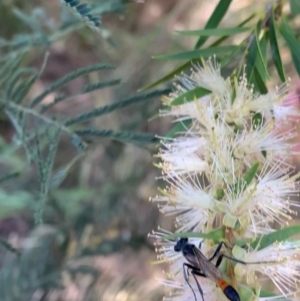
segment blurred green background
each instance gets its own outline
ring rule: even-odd
[[[157,151],[155,144],[144,148],[111,140],[101,140],[91,146],[87,153],[76,161],[62,185],[51,192],[45,212],[45,224],[35,227],[30,198],[38,193],[38,178],[36,170],[30,165],[26,165],[24,154],[19,151],[12,154],[14,131],[10,123],[2,116],[1,123],[1,148],[0,161],[2,173],[11,166],[22,171],[21,175],[3,186],[6,192],[1,196],[2,204],[0,215],[0,237],[17,248],[22,246],[24,252],[21,258],[12,252],[8,252],[4,246],[1,251],[0,300],[50,300],[54,301],[109,300],[125,301],[138,300],[162,300],[164,290],[156,285],[155,277],[165,277],[162,272],[167,266],[149,265],[156,257],[152,241],[147,238],[147,234],[158,227],[172,229],[171,219],[160,216],[157,207],[147,200],[158,192],[156,187],[164,185],[157,179],[159,171],[152,166],[153,156]],[[48,50],[50,54],[47,65],[32,94],[37,94],[54,80],[77,68],[98,62],[110,62],[117,66],[115,70],[103,73],[103,79],[109,76],[122,79],[121,84],[115,88],[110,88],[78,97],[71,102],[63,102],[53,107],[53,113],[69,116],[109,103],[135,93],[142,87],[156,80],[178,64],[173,61],[163,62],[150,58],[155,55],[192,49],[196,39],[177,35],[174,31],[202,28],[219,1],[171,0],[147,0],[143,3],[131,2],[127,4],[125,13],[104,15],[102,21],[112,36],[113,45],[86,27],[55,41]],[[128,130],[163,135],[173,126],[168,118],[155,118],[161,105],[158,98],[94,119],[91,124],[95,127]],[[54,24],[60,8],[55,0],[43,1],[1,0],[0,5],[0,36],[8,39],[18,33],[27,31],[25,26],[12,12],[13,5],[24,11],[31,11],[34,7],[43,6],[49,17],[48,24]],[[228,26],[236,24],[238,17],[242,19],[252,11],[264,8],[267,1],[240,0],[234,3],[223,23]],[[68,138],[60,142],[54,170],[66,165],[76,153]],[[40,68],[44,59],[44,51],[35,51],[28,59],[30,65]],[[65,88],[67,93],[75,93],[77,87],[84,84],[84,79],[78,78]],[[14,282],[13,273],[17,273],[25,279],[19,286]],[[34,282],[36,278],[44,278],[35,288],[27,284],[26,279]],[[289,76],[293,77],[294,72],[291,68]],[[287,56],[286,65],[288,71],[289,61]],[[49,94],[49,102],[54,97]],[[15,192],[12,198],[10,191]],[[27,278],[32,274],[34,279]]]

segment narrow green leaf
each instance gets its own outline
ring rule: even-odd
[[[111,79],[113,80],[108,80],[102,81],[84,86],[81,90],[82,93],[88,93],[97,90],[102,89],[104,88],[113,86],[118,84],[122,81],[119,79]]]
[[[153,135],[149,134],[141,134],[133,132],[121,131],[106,130],[92,129],[86,129],[82,130],[78,130],[74,132],[80,136],[92,136],[100,138],[108,138],[118,140],[124,142],[129,142],[142,143],[140,142],[147,143],[155,143],[159,142],[159,138]]]
[[[80,93],[72,95],[68,95],[61,93],[62,94],[57,94],[53,101],[47,104],[42,106],[40,113],[43,114],[48,110],[58,104],[64,101],[69,101],[85,93],[89,93],[99,89],[101,89],[119,84],[121,80],[117,79],[112,79],[114,80],[99,81],[101,82],[86,85],[82,88]]]
[[[190,61],[183,64],[178,67],[177,67],[171,71],[171,72],[164,76],[152,83],[139,89],[138,92],[142,92],[144,91],[152,88],[167,81],[172,79],[178,74],[186,69],[192,65],[192,63],[200,60],[200,57],[199,59]]]
[[[184,237],[191,238],[199,238],[210,239],[216,242],[219,242],[223,240],[224,238],[224,230],[220,228],[218,228],[207,233],[193,232],[188,232],[180,233],[176,232],[172,234],[164,236],[163,238],[165,239],[169,239],[184,238]]]
[[[255,38],[256,42],[257,52],[258,50],[258,56],[255,64],[257,69],[261,76],[264,81],[270,78],[267,68],[266,52],[267,36],[265,33],[259,42],[258,34],[258,30],[256,30]],[[264,48],[264,49],[262,52],[261,46],[265,47]]]
[[[180,122],[179,122],[166,134],[166,138],[174,138],[178,133],[185,132],[187,128],[191,127],[192,121],[191,119],[187,119],[189,120],[184,120]]]
[[[102,64],[96,64],[82,68],[76,70],[60,78],[44,90],[41,94],[37,96],[31,101],[30,106],[31,108],[35,106],[41,102],[45,97],[46,96],[51,93],[62,87],[74,79],[89,73],[102,70],[112,69],[116,68],[112,65],[108,64],[104,64],[100,63]]]
[[[254,37],[251,44],[247,58],[247,65],[246,70],[248,77],[249,81],[255,83],[259,82],[260,85],[257,85],[258,87],[263,86],[260,79],[260,77],[264,83],[264,79],[269,78],[269,75],[267,69],[267,63],[264,59],[260,48],[259,37],[260,23],[258,23],[256,29],[254,33]],[[253,78],[254,74],[256,68],[258,74],[260,75],[258,80],[254,79]]]
[[[215,199],[220,200],[224,197],[225,193],[224,194],[224,189],[220,188],[218,189],[217,189],[214,197]]]
[[[270,32],[269,30],[270,43],[272,58],[273,62],[275,66],[279,76],[282,82],[286,82],[286,77],[284,68],[282,62],[278,44],[277,31],[275,25],[274,10],[272,10],[272,14],[270,19],[269,20],[269,26]]]
[[[245,32],[250,30],[250,28],[246,27],[235,27],[231,28],[218,28],[208,29],[196,30],[180,31],[176,31],[179,33],[184,35],[193,36],[229,36]]]
[[[253,70],[253,77],[252,82],[254,83],[254,87],[257,92],[258,90],[261,94],[265,94],[268,93],[268,90],[266,85],[263,79],[261,74],[259,72],[256,66],[255,66]]]
[[[262,59],[265,63],[265,66],[267,66],[267,51],[269,39],[269,31],[264,31],[263,35],[259,41],[260,50],[261,50]]]
[[[36,156],[35,160],[37,165],[39,174],[40,184],[39,198],[35,214],[35,223],[43,223],[43,214],[46,202],[48,197],[48,193],[50,188],[49,181],[50,183],[50,178],[54,163],[58,145],[60,139],[59,138],[62,130],[58,127],[50,126],[49,127],[45,134],[45,138],[47,139],[48,145],[47,155],[45,159],[42,154],[41,138],[37,135],[35,138],[35,148]]]
[[[31,88],[38,78],[38,76],[39,75],[35,74],[34,75],[20,83],[14,90],[11,97],[13,102],[17,104],[20,104],[25,97],[27,95]]]
[[[247,184],[248,185],[250,184],[256,175],[257,171],[259,167],[259,163],[257,162],[258,163],[254,163],[249,170],[244,176],[244,180]]]
[[[72,143],[76,149],[78,153],[82,153],[86,151],[87,149],[87,144],[76,134],[72,134],[71,141]]]
[[[257,299],[255,293],[253,289],[246,286],[240,285],[242,286],[239,286],[238,292],[240,299],[240,300],[247,301],[252,301]]]
[[[290,9],[292,14],[300,14],[300,4],[299,0],[290,0]]]
[[[232,1],[233,0],[220,0],[214,11],[208,21],[205,26],[205,30],[206,29],[216,28],[218,26],[222,19],[225,15]],[[200,37],[195,46],[195,48],[199,48],[200,47],[206,42],[207,38],[208,37],[201,36],[203,37]]]
[[[300,75],[300,55],[299,57],[300,49],[300,44],[295,37],[292,30],[284,17],[282,20],[281,24],[279,28],[281,33],[285,40],[290,50],[294,64],[295,68],[297,71],[298,75]]]
[[[0,86],[1,86],[7,83],[7,81],[11,79],[11,78],[20,67],[25,57],[26,53],[21,53],[21,54],[11,57],[11,59],[7,60],[0,69]]]
[[[220,66],[222,67],[226,66],[229,62],[231,62],[233,58],[237,56],[239,52],[243,49],[243,44],[240,45],[233,51],[229,54],[222,60],[221,59]]]
[[[149,99],[160,96],[169,92],[170,92],[170,89],[164,89],[162,90],[157,90],[140,94],[138,94],[132,97],[130,97],[124,100],[108,105],[93,109],[93,110],[80,114],[66,121],[65,122],[65,126],[69,126],[74,124],[79,123],[85,122],[93,118],[121,109],[130,105],[149,100]]]
[[[255,113],[252,118],[252,125],[254,129],[260,129],[262,126],[264,122],[264,119],[261,113]]]
[[[36,72],[35,71],[33,68],[21,68],[18,70],[11,76],[6,85],[6,95],[7,99],[12,99],[13,90],[18,83],[22,80],[22,77],[27,75],[31,75]],[[18,88],[17,86],[16,89]]]
[[[257,57],[256,44],[253,40],[249,48],[248,53],[246,59],[246,71],[247,77],[249,82],[252,82],[253,71],[255,64],[256,59]]]
[[[92,9],[90,5],[86,3],[81,3],[78,1],[62,0],[62,2],[66,4],[67,8],[68,6],[77,18],[78,16],[83,22],[84,20],[85,24],[93,30],[99,33],[100,32],[99,27],[99,26],[101,22],[99,17],[93,14],[92,13]]]
[[[192,90],[190,90],[182,94],[172,101],[170,105],[172,106],[179,105],[183,104],[184,103],[193,101],[211,93],[211,91],[201,87],[197,87]]]
[[[2,184],[7,181],[15,178],[19,176],[21,174],[18,172],[10,172],[12,173],[8,173],[1,176],[0,180],[0,184]]]
[[[268,297],[270,297],[269,300],[275,300],[286,301],[290,301],[294,300],[294,298],[290,299],[283,297],[285,296],[280,295],[280,297],[272,292],[265,290],[260,290],[260,298],[263,298],[268,300]],[[277,297],[279,298],[276,298]]]
[[[300,234],[300,225],[296,223],[296,225],[289,226],[273,232],[271,233],[258,238],[250,244],[252,248],[260,250],[265,248],[275,242],[279,242],[287,240],[292,236],[299,234]]]
[[[200,61],[200,58],[197,58],[197,59],[187,62],[177,67],[170,72],[166,75],[160,78],[154,82],[146,86],[142,87],[139,91],[140,92],[147,90],[165,82],[172,79],[181,72],[187,69],[192,66],[193,63],[196,63]],[[219,45],[229,37],[227,36],[226,36],[219,39],[211,44],[210,47],[218,46]],[[237,26],[242,26],[246,24],[253,19],[256,15],[257,14],[252,14],[246,19]],[[221,62],[222,66],[225,66],[228,62],[225,57],[223,65]],[[241,48],[239,48],[239,50],[235,52],[237,53],[239,52]],[[233,51],[232,54],[234,53]]]
[[[233,192],[238,193],[245,190],[248,185],[249,187],[249,185],[255,176],[259,166],[259,164],[258,162],[254,164],[251,167],[244,176],[243,179],[238,179],[238,180],[234,186]]]
[[[0,214],[0,219],[9,218],[7,217],[15,216],[16,212],[19,212],[25,209],[30,208],[32,207],[34,200],[32,195],[25,191],[19,190],[13,193],[12,192],[8,193],[3,190],[0,189],[0,205],[1,209]]]
[[[210,47],[218,46],[219,45],[230,37],[231,36],[224,36],[220,38],[215,41],[211,44],[210,44],[209,48]],[[254,14],[251,14],[250,16],[240,23],[239,23],[237,27],[242,27],[250,21],[256,16],[255,12]],[[241,46],[243,45],[239,45],[237,46]]]
[[[59,187],[63,181],[64,181],[68,174],[69,174],[70,170],[78,160],[82,157],[84,153],[80,153],[80,154],[73,158],[68,164],[61,168],[57,171],[54,174],[51,178],[50,180],[50,184],[49,185],[51,189]]]
[[[208,48],[189,51],[178,53],[163,55],[161,55],[153,57],[154,59],[167,60],[190,60],[202,57],[206,58],[210,57],[214,55],[224,55],[229,52],[231,52],[237,49],[239,47],[237,46],[219,46],[217,47],[210,47]]]

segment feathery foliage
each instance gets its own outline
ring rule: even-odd
[[[145,90],[154,87],[171,79],[196,63],[201,64],[201,59],[215,55],[222,67],[226,67],[229,63],[234,64],[233,71],[237,74],[241,74],[245,63],[248,78],[250,83],[254,85],[255,90],[263,94],[267,92],[266,82],[269,78],[269,63],[273,63],[279,77],[282,82],[286,82],[285,68],[282,62],[282,54],[285,48],[279,46],[284,40],[286,46],[290,52],[295,68],[300,76],[299,60],[298,56],[300,43],[291,27],[291,21],[287,21],[296,17],[299,13],[299,6],[296,1],[270,1],[263,15],[260,11],[250,15],[234,27],[228,28],[219,27],[220,22],[226,17],[226,13],[233,1],[220,0],[206,24],[204,29],[196,30],[185,30],[176,32],[182,35],[199,38],[198,39],[193,50],[185,51],[178,53],[155,56],[154,59],[165,60],[183,60],[186,62],[177,67],[169,73],[161,78],[143,88]],[[242,33],[242,38],[238,44],[233,44],[231,37]],[[283,10],[284,5],[289,5],[290,13],[286,16]],[[211,39],[217,37],[216,41]]]
[[[53,22],[44,7],[35,8],[28,13],[16,8],[12,11],[27,30],[9,38],[0,38],[0,106],[3,119],[10,122],[14,130],[14,134],[11,144],[0,139],[0,163],[4,170],[0,176],[0,221],[23,212],[31,212],[36,228],[21,248],[17,249],[4,239],[0,237],[0,245],[5,259],[0,271],[1,286],[0,293],[0,300],[30,300],[37,290],[43,290],[45,297],[50,288],[60,287],[60,275],[63,268],[69,237],[68,231],[64,232],[62,228],[65,224],[64,216],[73,216],[64,205],[55,203],[53,196],[67,176],[76,162],[86,155],[91,145],[95,144],[99,138],[112,139],[141,146],[158,141],[155,135],[104,128],[98,128],[92,125],[93,120],[122,109],[157,98],[169,90],[163,89],[129,96],[124,94],[123,99],[117,99],[112,103],[81,112],[74,116],[70,113],[66,116],[59,112],[58,105],[65,103],[71,106],[77,98],[92,92],[100,98],[102,89],[117,87],[123,80],[110,76],[117,67],[109,62],[99,62],[74,70],[52,81],[41,92],[35,92],[43,73],[47,68],[48,54],[44,54],[44,62],[40,68],[29,67],[34,56],[40,55],[56,41],[84,28],[86,25],[93,30],[96,39],[102,38],[112,44],[111,32],[100,23],[102,14],[123,13],[128,1],[121,0],[107,1],[95,1],[89,4],[78,0],[63,0],[58,2],[61,7],[60,19]],[[62,142],[66,140],[75,147],[74,155],[69,157],[69,162],[62,166],[56,166],[57,154]],[[49,206],[63,219],[55,226],[45,225]],[[84,273],[91,274],[96,281],[99,274],[93,267],[81,267],[69,269],[70,274]],[[83,79],[84,83],[73,93],[67,93],[65,88],[78,78]],[[30,172],[36,172],[38,180],[36,184],[28,182],[28,188],[25,192],[19,183],[30,181]],[[77,216],[81,210],[75,203],[69,207],[76,208]],[[104,78],[104,80],[91,80],[96,78]],[[78,191],[78,197],[83,196]],[[29,173],[28,180],[25,173]]]

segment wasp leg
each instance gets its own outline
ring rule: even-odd
[[[200,294],[202,298],[202,301],[204,301],[204,295],[201,287],[196,277],[196,275],[199,275],[196,271],[192,270],[191,272],[195,281]]]
[[[218,258],[216,263],[216,267],[218,267],[221,263],[223,259],[224,258],[225,258],[234,262],[239,263],[244,265],[251,264],[258,264],[262,262],[253,262],[249,263],[241,260],[239,260],[235,258],[228,256],[224,254],[220,254]]]
[[[197,301],[196,295],[192,287],[189,282],[188,277],[188,276],[187,272],[189,267],[188,266],[185,262],[183,265],[183,270],[184,278],[187,283],[192,291],[195,299],[195,301]],[[187,270],[186,272],[185,266],[187,266]]]
[[[201,269],[198,269],[191,265],[186,263],[184,263],[183,266],[184,278],[187,283],[191,289],[193,293],[195,300],[196,301],[197,301],[196,295],[190,283],[189,284],[188,273],[190,269],[192,274],[195,281],[200,294],[202,298],[202,301],[204,301],[204,295],[200,285],[195,275],[201,276],[202,277],[206,277],[206,275],[199,270]]]
[[[227,246],[225,242],[220,242],[217,247],[213,254],[208,260],[211,261],[216,258],[216,257],[219,253],[223,245],[227,248],[230,249],[232,249],[228,246]]]

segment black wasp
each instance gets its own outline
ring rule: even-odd
[[[224,257],[230,260],[243,264],[249,264],[247,263],[236,259],[220,253],[221,248],[224,243],[223,242],[219,243],[214,253],[210,258],[206,258],[198,248],[194,245],[189,243],[187,238],[180,238],[174,247],[174,249],[177,253],[181,251],[183,255],[188,262],[183,264],[183,269],[185,281],[186,281],[192,290],[196,301],[197,299],[195,293],[190,284],[188,278],[188,271],[192,274],[203,301],[204,301],[204,297],[203,292],[199,283],[197,280],[196,276],[199,276],[208,278],[216,283],[216,285],[220,287],[226,297],[231,301],[241,301],[238,292],[228,283],[224,279],[219,269],[218,268],[222,261]],[[217,260],[215,265],[211,262],[218,256]]]

